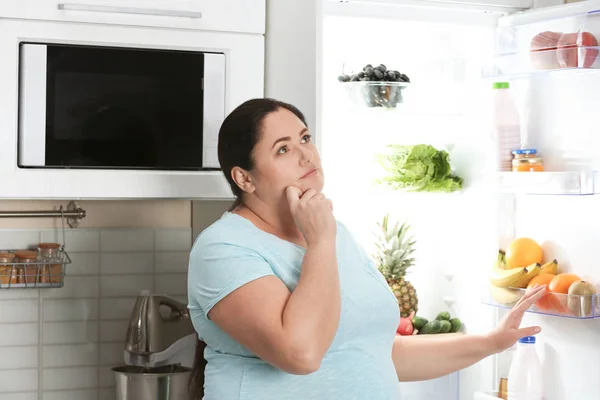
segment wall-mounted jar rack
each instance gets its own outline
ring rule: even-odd
[[[64,281],[66,265],[71,263],[71,259],[65,250],[65,222],[72,228],[76,228],[82,219],[86,217],[86,211],[73,201],[68,204],[66,211],[61,204],[59,211],[0,211],[0,218],[42,218],[46,217],[61,218],[62,226],[62,244],[56,243],[38,243],[35,249],[5,250],[0,248],[0,289],[21,288],[56,288],[64,286]]]

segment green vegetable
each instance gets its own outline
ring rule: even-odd
[[[425,318],[417,316],[415,316],[412,320],[413,327],[416,329],[422,329],[425,324],[427,324],[428,320]]]
[[[434,320],[426,323],[423,327],[419,332],[419,334],[436,334],[440,332],[442,328],[441,322],[436,320]]]
[[[458,332],[460,329],[462,325],[462,323],[460,319],[458,318],[453,318],[449,321],[451,324],[451,328],[450,332]]]
[[[444,320],[448,321],[452,318],[451,317],[449,312],[441,312],[436,316],[436,320]]]
[[[450,332],[451,328],[452,327],[450,322],[446,320],[441,320],[440,323],[441,326],[440,333],[446,333]]]
[[[462,186],[462,179],[451,174],[451,169],[448,152],[436,149],[430,145],[420,144],[415,146],[393,145],[388,145],[388,152],[378,155],[378,160],[388,175],[379,181],[396,189],[429,192],[451,192],[460,190]]]

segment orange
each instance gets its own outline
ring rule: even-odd
[[[545,285],[549,285],[551,281],[555,278],[556,275],[552,274],[544,273],[545,274],[540,274],[534,277],[529,283],[527,287],[528,289],[533,287],[533,286],[537,284],[541,286]]]
[[[568,294],[569,287],[575,282],[581,280],[581,278],[574,274],[563,273],[555,276],[548,286],[549,291],[553,292],[558,293]]]
[[[543,259],[543,252],[541,247],[535,240],[524,237],[522,238],[518,238],[512,241],[508,247],[506,253],[506,268],[509,269],[526,267],[534,263],[542,263]]]
[[[552,293],[547,293],[534,304],[541,310],[553,312],[561,314],[565,314],[567,311],[565,307],[561,302],[561,300],[557,296]]]
[[[551,293],[547,293],[541,298],[537,301],[535,305],[541,310],[548,311],[558,310],[562,309],[559,299]],[[542,285],[549,285],[552,280],[557,276],[553,274],[541,274],[534,277],[530,282],[527,287],[528,289],[532,288],[535,284]]]

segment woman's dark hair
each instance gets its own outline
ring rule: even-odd
[[[231,170],[236,166],[249,171],[254,168],[253,149],[260,139],[262,124],[266,116],[280,109],[286,109],[294,114],[307,126],[305,117],[299,109],[290,104],[270,98],[259,98],[249,100],[240,105],[227,116],[221,126],[218,139],[218,157],[221,168],[227,180],[236,199],[230,211],[243,204],[242,191],[237,185],[231,176]],[[203,400],[204,372],[207,363],[204,357],[205,343],[197,338],[194,364],[189,383],[190,400]]]
[[[259,98],[246,101],[231,112],[226,118],[220,128],[218,142],[218,157],[221,168],[236,198],[233,209],[243,203],[242,191],[231,177],[231,170],[236,166],[246,170],[252,170],[254,166],[253,151],[255,146],[260,139],[263,121],[267,115],[280,109],[286,109],[294,114],[307,126],[305,117],[299,109],[290,104],[270,98]]]

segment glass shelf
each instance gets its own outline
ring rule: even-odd
[[[549,292],[539,300],[526,311],[532,313],[574,319],[592,319],[600,317],[600,294],[590,295],[573,295]],[[491,288],[495,291],[489,289],[483,300],[483,304],[507,309],[511,309],[522,296],[526,293],[526,289],[509,288],[502,290],[498,290],[498,288]]]
[[[600,174],[595,171],[578,171],[552,172],[498,172],[498,193],[553,195],[592,195],[600,192]]]

